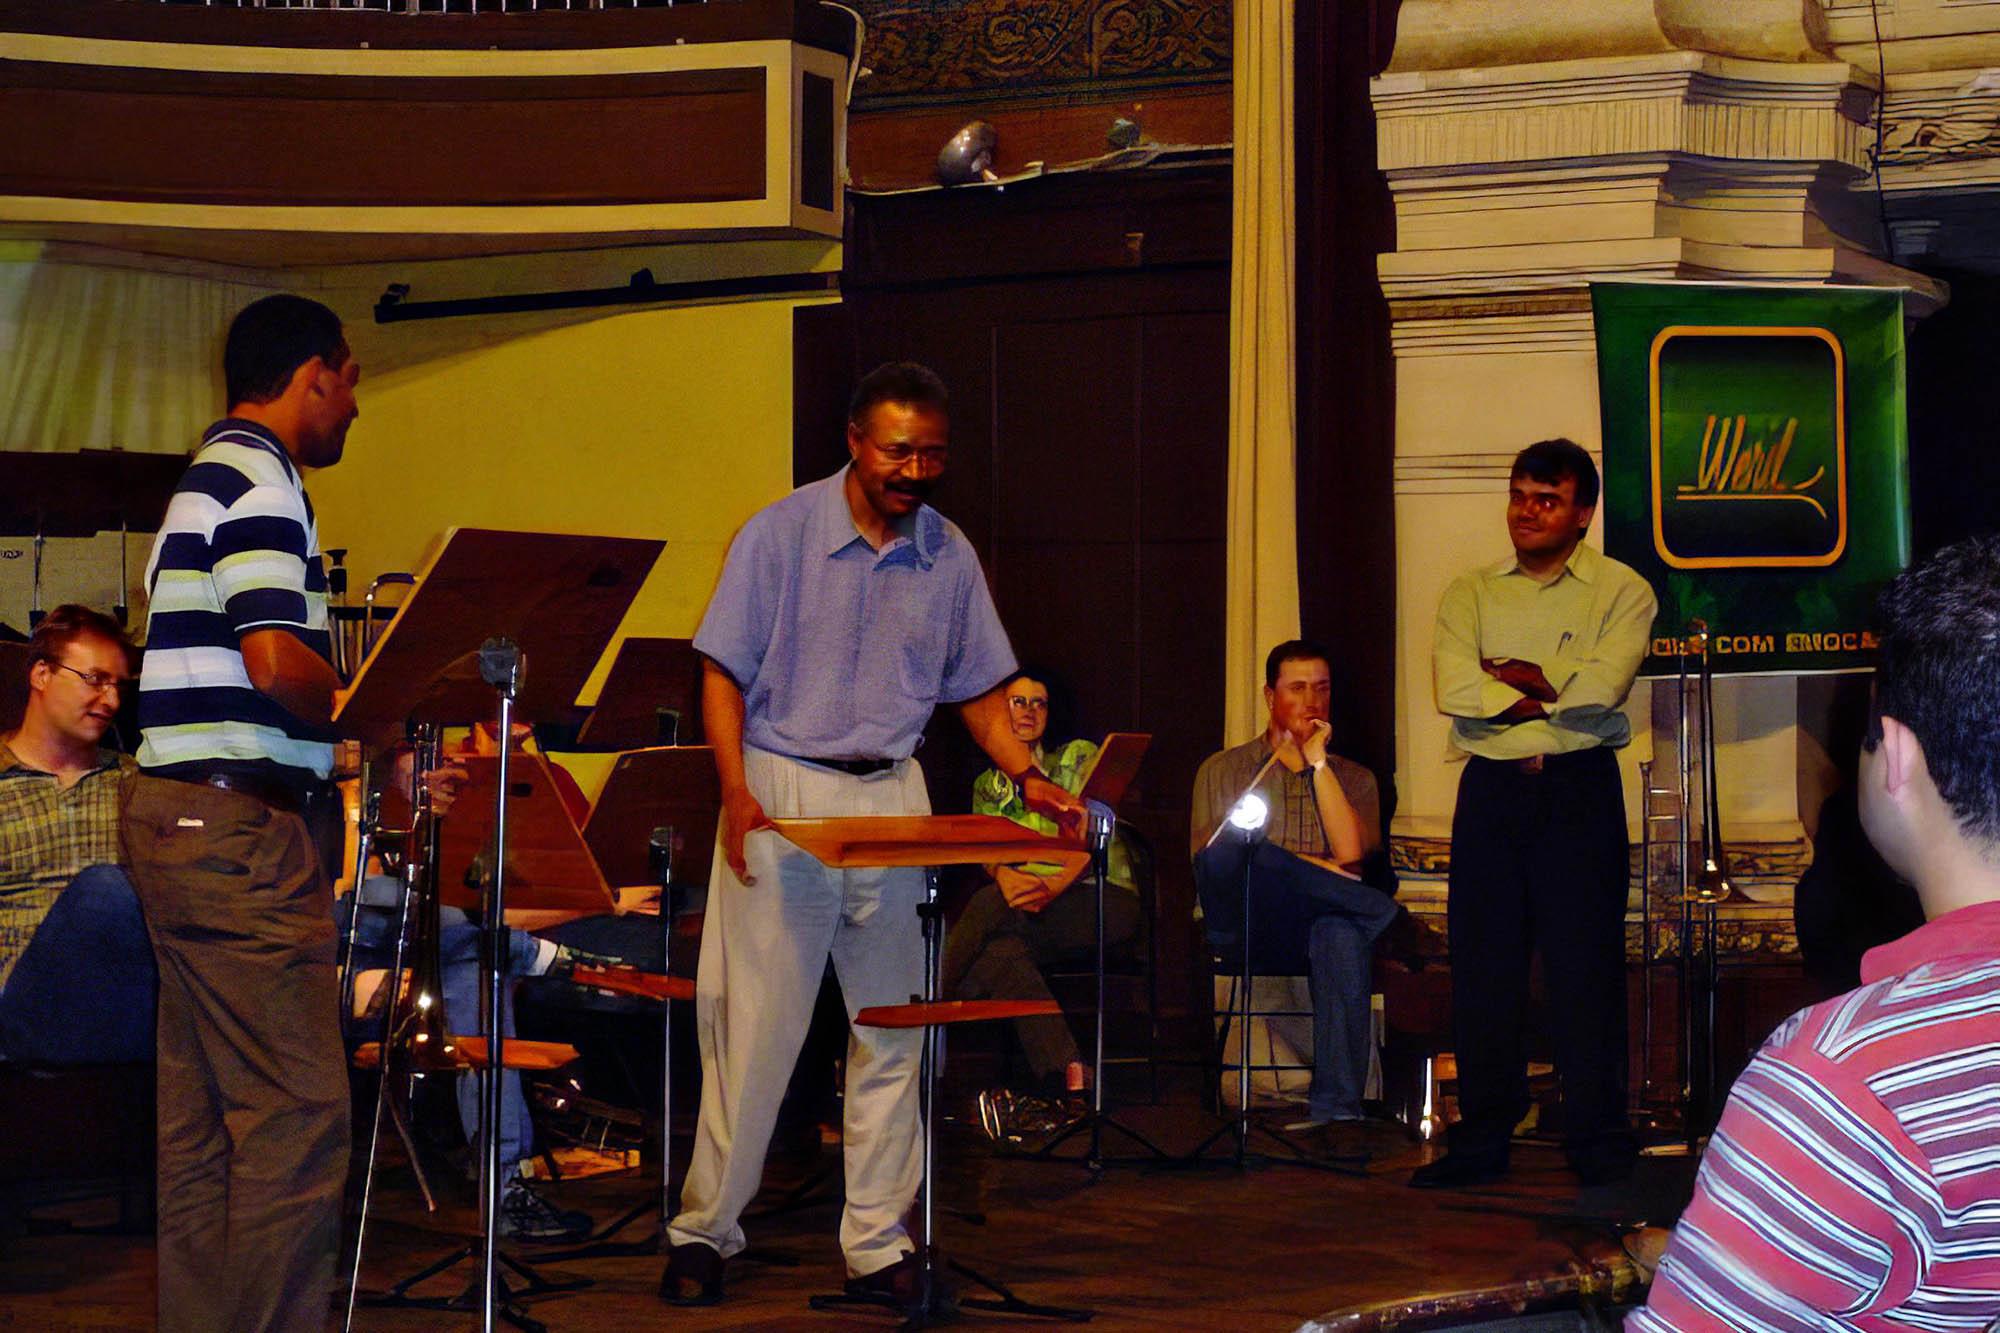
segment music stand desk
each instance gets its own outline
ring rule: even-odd
[[[517,749],[509,760],[507,877],[509,910],[567,911],[585,915],[615,912],[618,902],[561,797],[547,761],[541,754]],[[476,912],[482,905],[483,891],[476,876],[469,874],[477,858],[490,857],[499,769],[498,756],[460,755],[450,757],[470,774],[439,830],[439,899],[444,904]]]
[[[494,690],[480,679],[476,656],[486,640],[513,639],[526,658],[522,684],[513,707],[516,722],[566,722],[573,717],[575,700],[665,546],[659,540],[454,528],[401,605],[335,710],[334,727],[352,735],[383,730],[411,722],[465,726],[494,716]]]

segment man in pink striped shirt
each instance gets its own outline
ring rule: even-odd
[[[1779,1027],[1735,1085],[1701,1169],[1694,1198],[1674,1232],[1645,1307],[1629,1317],[1626,1331],[1987,1330],[2000,1320],[2000,537],[1961,542],[1895,579],[1882,593],[1874,718],[1859,764],[1862,825],[1887,862],[1915,886],[1929,921],[1909,935],[1864,955],[1861,988],[1798,1013]]]

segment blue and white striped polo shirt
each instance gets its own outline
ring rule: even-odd
[[[171,500],[148,564],[150,605],[138,710],[142,739],[137,761],[144,770],[206,761],[262,761],[324,777],[332,770],[334,733],[301,720],[251,685],[239,645],[241,636],[264,629],[285,629],[322,657],[330,657],[325,578],[313,512],[293,462],[276,436],[256,423],[231,418],[212,425]]]

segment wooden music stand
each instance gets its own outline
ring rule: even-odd
[[[517,750],[509,762],[507,877],[510,909],[601,914],[615,912],[618,903],[563,801],[545,758],[538,753]],[[483,881],[490,860],[499,771],[498,756],[460,755],[451,758],[467,769],[469,777],[456,796],[453,815],[441,823],[439,853],[439,901],[473,912],[482,908]]]
[[[881,1305],[906,1313],[905,1329],[924,1328],[948,1316],[937,1304],[937,1267],[933,1199],[934,1115],[938,1061],[932,1029],[949,1024],[1020,1016],[1022,1001],[940,1001],[937,995],[941,924],[937,895],[937,866],[1037,860],[1069,863],[1091,857],[1091,849],[1075,838],[1045,836],[999,816],[947,815],[773,820],[773,827],[785,838],[831,867],[925,866],[927,893],[919,913],[925,945],[925,998],[909,1005],[874,1006],[857,1013],[855,1022],[872,1026],[925,1029],[920,1076],[921,1116],[924,1130],[921,1187],[923,1214],[922,1262],[915,1305],[908,1307],[892,1296],[838,1294],[810,1298],[815,1311]],[[952,1269],[995,1294],[996,1299],[967,1297],[958,1302],[963,1307],[1082,1323],[1093,1315],[1087,1310],[1023,1302],[1004,1286],[953,1260]],[[1031,1006],[1029,1012],[1061,1011],[1051,1004]]]
[[[659,878],[651,860],[650,841],[655,829],[671,826],[677,833],[671,870],[676,884],[707,884],[720,806],[720,791],[711,748],[700,745],[634,749],[618,756],[583,829],[583,837],[613,891],[636,886],[658,887]]]
[[[453,528],[362,665],[337,708],[333,725],[349,734],[400,726],[406,722],[466,725],[493,717],[494,690],[481,679],[473,659],[488,639],[512,639],[526,658],[525,680],[514,703],[515,720],[531,723],[571,721],[577,696],[665,546],[658,540]]]
[[[689,639],[629,637],[619,647],[596,704],[576,736],[580,747],[621,750],[657,746],[698,746],[704,741],[700,711],[702,660]]]
[[[662,970],[670,972],[677,885],[708,882],[721,797],[711,749],[699,745],[638,749],[619,756],[584,827],[583,836],[609,884],[620,890],[642,886],[658,889]],[[549,1254],[551,1261],[661,1254],[668,1248],[667,1230],[672,1218],[672,1054],[673,1002],[694,1000],[694,982],[686,978],[617,969],[579,969],[572,978],[576,983],[657,1000],[662,1006],[660,1137],[661,1178],[655,1231],[636,1241],[614,1239],[656,1208],[653,1202],[639,1203],[575,1248]],[[670,845],[656,847],[655,833],[671,829]]]
[[[771,824],[782,836],[830,867],[907,867],[1040,861],[1079,866],[1089,858],[1089,848],[1075,839],[1045,836],[1001,816],[967,814],[920,816],[857,816],[819,819],[776,819]]]
[[[433,728],[476,723],[497,716],[498,735],[510,737],[512,722],[571,721],[577,695],[653,567],[665,543],[653,540],[452,528],[337,704],[333,725],[351,735],[378,736],[412,723]],[[479,1258],[478,1304],[488,1328],[497,1315],[527,1329],[541,1326],[516,1306],[499,1269],[503,1263],[528,1281],[527,1294],[570,1288],[548,1282],[498,1251],[500,1079],[490,1067],[483,1073],[481,1235],[479,1241],[401,1282],[371,1304],[432,1306],[438,1303],[409,1295],[412,1287],[475,1255]],[[496,849],[484,903],[486,977],[482,1007],[487,1040],[501,1067],[511,1066],[500,1024],[510,851],[507,835],[514,795],[507,746],[493,761],[491,792]],[[348,1312],[350,1326],[360,1267],[362,1233],[358,1233]],[[443,1308],[465,1308],[474,1295],[471,1287],[456,1297],[442,1299]],[[393,989],[383,1031],[394,1032],[397,1006]],[[372,1182],[376,1144],[371,1138],[367,1180]],[[545,769],[529,791],[549,788]],[[609,901],[600,876],[595,887]]]

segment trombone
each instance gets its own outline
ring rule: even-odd
[[[1715,1051],[1719,965],[1718,906],[1741,899],[1729,869],[1721,828],[1709,625],[1694,618],[1677,648],[1675,786],[1656,786],[1652,759],[1641,765],[1643,1015],[1641,1104],[1654,1104],[1653,1067],[1655,997],[1653,976],[1656,950],[1654,825],[1667,824],[1675,852],[1671,890],[1678,912],[1676,951],[1678,1042],[1678,1102],[1689,1151],[1693,1151],[1713,1120],[1717,1078]]]

